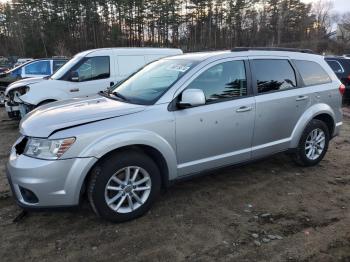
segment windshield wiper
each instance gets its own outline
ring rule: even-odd
[[[118,92],[116,91],[112,92],[107,89],[106,90],[100,91],[99,94],[101,94],[103,96],[107,97],[111,97],[111,96],[115,97],[114,99],[121,101],[123,101],[128,102],[129,100],[129,99],[122,95]]]
[[[116,91],[110,93],[117,97],[125,101],[128,101],[128,99],[124,96],[118,92]]]

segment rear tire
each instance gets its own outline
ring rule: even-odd
[[[161,181],[159,169],[152,159],[141,152],[135,151],[125,151],[114,153],[106,158],[97,166],[93,170],[89,181],[87,190],[88,198],[92,208],[97,215],[112,222],[122,222],[134,219],[141,216],[147,212],[159,194],[161,186]]]
[[[298,147],[294,155],[294,159],[297,164],[303,166],[313,166],[319,163],[323,158],[328,150],[329,138],[330,137],[328,128],[326,124],[322,121],[315,119],[309,122],[309,123],[304,130],[300,139]]]

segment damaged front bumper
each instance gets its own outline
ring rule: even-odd
[[[35,108],[35,105],[28,104],[22,101],[14,101],[7,98],[5,102],[5,109],[8,114],[9,118],[14,119],[22,118],[29,112]],[[20,100],[18,97],[17,100]]]
[[[22,136],[17,141],[11,151],[10,157],[6,167],[6,172],[8,180],[14,196],[20,206],[27,209],[46,208],[74,206],[79,204],[81,194],[81,190],[86,176],[98,159],[93,157],[85,158],[74,158],[54,160],[48,160],[33,158],[25,155],[21,152],[17,152],[16,146],[20,141],[24,141]]]
[[[8,102],[5,102],[5,109],[8,115],[8,117],[12,119],[16,119],[20,118],[19,104],[18,103],[14,103],[10,102],[6,101]]]
[[[33,105],[22,102],[23,103],[19,103],[19,112],[22,119],[24,116],[35,108],[35,105]]]
[[[0,91],[0,106],[4,106],[5,104],[5,92],[1,90]]]

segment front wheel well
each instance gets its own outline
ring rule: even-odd
[[[333,117],[328,114],[324,113],[321,114],[316,116],[312,119],[316,119],[319,120],[323,122],[327,125],[330,137],[332,137],[334,131],[335,123],[333,119]]]
[[[163,189],[167,187],[169,179],[168,180],[169,175],[168,166],[164,157],[158,150],[151,146],[138,144],[139,145],[133,145],[121,147],[111,151],[102,156],[93,166],[88,173],[85,178],[82,186],[80,192],[81,197],[86,191],[86,185],[87,185],[91,175],[93,169],[95,168],[101,163],[109,156],[115,153],[120,152],[137,151],[141,152],[147,155],[152,159],[159,169],[161,176],[161,186]]]
[[[49,103],[58,101],[54,99],[47,99],[43,101],[42,101],[36,105],[38,106],[36,107]]]

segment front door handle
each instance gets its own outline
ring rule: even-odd
[[[296,101],[300,101],[308,99],[308,96],[298,96],[296,99]]]
[[[79,88],[72,88],[74,89],[70,89],[70,92],[79,92]]]
[[[250,107],[246,106],[243,106],[239,108],[235,111],[238,112],[245,112],[253,110],[252,109],[252,107],[248,106]]]

